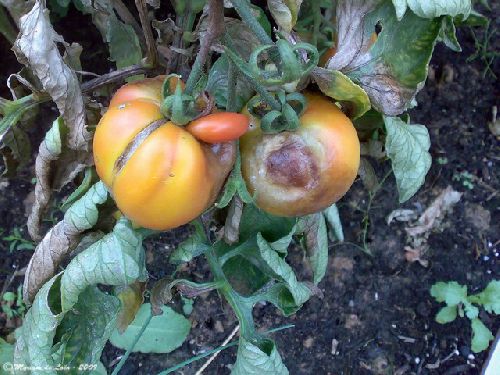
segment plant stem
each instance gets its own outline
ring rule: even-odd
[[[236,90],[237,78],[238,72],[233,62],[229,60],[228,75],[228,94],[227,99],[226,110],[230,112],[234,112],[237,110],[236,105]]]
[[[317,48],[318,36],[321,23],[321,11],[320,2],[318,1],[314,1],[312,2],[313,10],[313,20],[314,24],[313,29],[313,37],[312,44]]]
[[[223,271],[218,258],[213,248],[210,248],[205,254],[207,260],[216,282],[221,281],[226,284],[219,289],[219,290],[233,309],[240,323],[240,327],[241,335],[247,339],[251,339],[256,336],[256,332],[252,315],[252,306],[250,306],[233,290]]]
[[[254,16],[247,0],[231,0],[232,3],[237,12],[245,23],[250,27],[257,37],[262,44],[273,44],[272,40]]]
[[[147,14],[147,6],[144,0],[135,0],[135,3],[138,10],[142,28],[146,42],[146,47],[147,53],[144,65],[148,67],[156,67],[158,59],[158,55],[154,38],[149,20]]]
[[[190,74],[187,80],[184,92],[187,95],[191,95],[202,74],[202,69],[208,57],[211,46],[215,40],[222,34],[224,26],[224,5],[223,0],[209,0],[208,19],[207,32],[201,43],[200,51],[197,55]]]
[[[129,356],[132,351],[142,335],[149,324],[153,316],[150,311],[150,313],[146,321],[141,328],[139,332],[136,336],[132,344],[126,352],[122,357],[117,365],[114,369],[112,373],[112,375],[117,375],[125,363]]]
[[[231,62],[235,65],[245,78],[253,87],[266,103],[274,110],[281,111],[281,106],[279,102],[267,91],[267,89],[256,80],[251,73],[247,63],[238,55],[234,52],[235,50],[231,37],[227,33],[224,38],[224,42],[227,48],[225,50],[226,54]]]
[[[108,73],[101,76],[93,79],[89,81],[82,83],[81,87],[82,93],[87,93],[92,91],[97,88],[102,86],[113,82],[122,80],[128,77],[139,74],[143,74],[152,69],[153,68],[145,66],[142,64],[136,64],[131,66]]]
[[[11,45],[13,45],[17,37],[17,32],[13,26],[12,25],[3,6],[1,4],[0,7],[0,33],[8,40]]]

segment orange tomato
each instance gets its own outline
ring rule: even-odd
[[[247,131],[249,124],[249,117],[243,114],[228,112],[220,112],[216,113],[213,113],[195,120],[186,126],[186,130],[196,137],[198,139],[207,143],[217,143],[231,141],[237,139]]]
[[[341,198],[354,182],[359,167],[360,155],[360,146],[356,131],[352,123],[330,99],[318,94],[306,93],[307,108],[300,118],[299,130],[292,132],[287,131],[276,134],[265,134],[261,131],[259,119],[251,117],[250,129],[240,140],[240,148],[242,160],[242,174],[250,193],[256,197],[256,203],[261,209],[278,216],[301,216],[323,210]]]
[[[96,129],[93,144],[94,157],[97,172],[102,181],[107,185],[121,212],[137,224],[146,228],[165,230],[185,224],[197,217],[213,203],[234,163],[236,150],[234,142],[219,143],[210,145],[199,141],[183,128],[165,120],[160,111],[163,76],[125,85],[119,89],[111,101],[109,108],[100,121]]]

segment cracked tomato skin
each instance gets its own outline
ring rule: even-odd
[[[107,185],[121,212],[136,224],[144,227],[159,230],[167,230],[187,223],[197,217],[213,203],[234,163],[236,147],[234,142],[207,144],[198,140],[185,129],[165,120],[160,112],[161,90],[164,77],[160,76],[125,85],[119,89],[111,101],[109,108],[100,121],[96,129],[93,144],[94,158],[97,172],[102,181]]]
[[[291,132],[287,131],[276,134],[265,134],[261,132],[259,119],[251,118],[249,131],[240,139],[240,148],[242,160],[242,174],[250,193],[255,197],[257,205],[265,211],[278,216],[302,216],[323,210],[340,199],[348,190],[356,178],[360,159],[360,146],[356,131],[352,123],[332,101],[322,95],[306,93],[307,108],[300,118],[300,125],[297,131]]]

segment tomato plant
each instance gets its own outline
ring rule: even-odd
[[[30,152],[27,128],[35,128],[36,109],[53,101],[59,114],[43,139],[36,158],[34,201],[27,225],[30,236],[38,243],[24,274],[23,298],[30,306],[15,336],[15,349],[6,342],[8,360],[23,368],[56,372],[55,365],[106,373],[100,360],[107,341],[126,351],[112,372],[118,374],[131,352],[168,353],[183,345],[195,319],[188,320],[196,296],[214,290],[234,312],[237,325],[231,337],[239,330],[238,351],[231,373],[237,375],[289,373],[270,334],[288,326],[262,332],[253,317],[256,304],[272,304],[286,317],[296,313],[309,299],[321,296],[330,285],[320,284],[328,272],[331,241],[343,241],[341,217],[336,205],[355,183],[367,187],[367,211],[389,175],[393,175],[400,203],[408,201],[422,186],[431,165],[429,133],[424,125],[414,124],[407,113],[427,78],[430,57],[438,40],[458,52],[455,24],[465,24],[472,9],[470,0],[448,2],[383,0],[379,1],[251,0],[174,0],[162,2],[136,0],[136,10],[121,2],[38,1],[4,2],[0,6],[0,30],[26,69],[9,77],[8,85],[14,100],[0,99],[0,147],[9,176],[28,162]],[[75,29],[97,33],[103,44],[69,44],[56,32],[69,14],[82,11],[81,23],[93,21],[96,30],[78,25]],[[372,256],[366,237],[371,224],[369,214],[360,221],[356,248]],[[443,321],[452,320],[463,303],[476,320],[478,311],[465,297],[445,309]],[[53,205],[53,193],[72,182],[79,184],[62,205]],[[482,339],[476,349],[485,349],[493,335],[473,319]],[[59,221],[47,231],[46,210],[53,206]],[[170,373],[205,356],[207,351],[161,373]],[[360,210],[358,202],[343,204],[340,212]],[[484,305],[488,311],[496,288],[489,288]],[[289,257],[299,246],[304,250],[299,256]],[[173,244],[169,238],[186,238]],[[473,12],[474,23],[482,18]],[[450,289],[463,293],[453,284]]]

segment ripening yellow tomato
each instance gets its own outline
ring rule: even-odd
[[[323,210],[341,198],[348,190],[354,181],[359,167],[360,157],[360,146],[356,131],[351,121],[330,99],[318,94],[306,93],[307,108],[300,118],[300,126],[296,132],[285,131],[275,134],[264,134],[260,128],[260,121],[256,118],[251,118],[249,131],[240,140],[240,147],[242,162],[242,174],[249,191],[256,198],[256,203],[261,209],[278,216],[301,216]]]
[[[236,147],[234,142],[207,144],[198,140],[184,128],[167,121],[160,112],[161,92],[164,77],[160,76],[125,85],[119,89],[111,101],[109,108],[100,121],[96,129],[93,144],[94,158],[97,172],[102,181],[107,185],[121,212],[137,224],[143,227],[160,230],[171,229],[189,222],[198,216],[213,203],[234,163]]]

